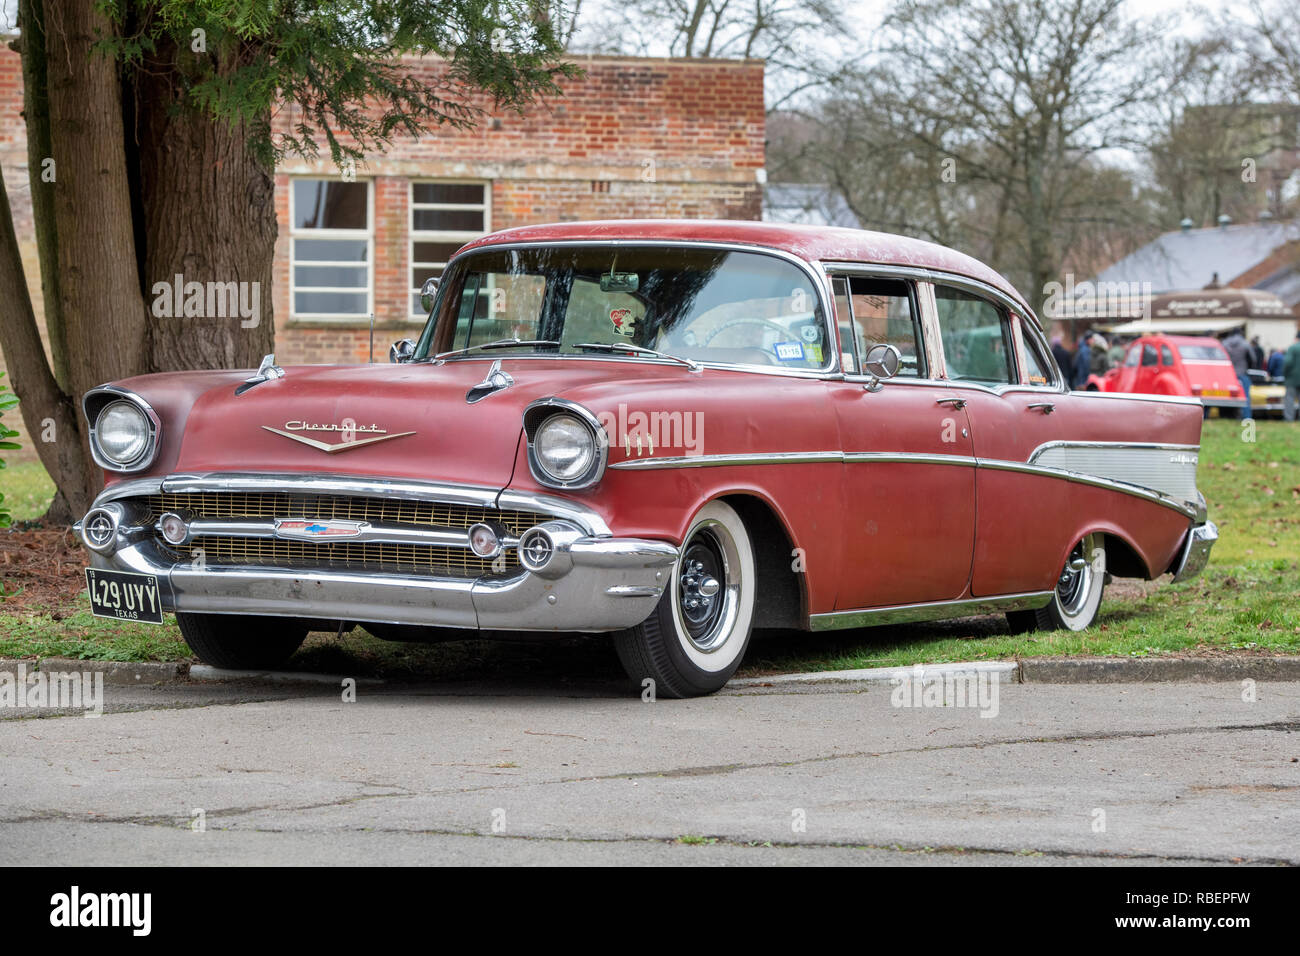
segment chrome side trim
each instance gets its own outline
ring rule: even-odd
[[[1158,493],[1190,504],[1197,500],[1196,475],[1200,445],[1138,442],[1116,442],[1056,440],[1039,445],[1030,455],[1027,463],[1074,473],[1094,476],[1152,490]]]
[[[1189,518],[1195,517],[1196,509],[1192,503],[1172,497],[1160,491],[1113,479],[1049,467],[997,460],[981,459],[978,467],[994,470],[1018,472],[1060,479],[1130,495],[1171,509]]]
[[[1169,508],[1192,518],[1196,512],[1194,504],[1157,490],[1116,479],[1076,472],[1061,468],[995,459],[982,459],[969,456],[916,453],[852,453],[823,451],[809,452],[758,454],[723,454],[636,459],[610,464],[610,469],[636,470],[820,463],[867,464],[907,463],[980,468],[1019,472],[1094,486],[1137,497]]]
[[[762,453],[756,454],[726,454],[679,456],[656,458],[632,459],[608,465],[612,469],[639,470],[653,470],[671,468],[698,468],[753,465],[831,463],[843,463],[844,453],[836,451],[815,452]]]
[[[958,617],[1000,613],[1013,610],[1036,609],[1044,606],[1052,599],[1053,591],[1037,591],[1000,596],[898,605],[823,613],[810,615],[810,629],[816,631],[936,620]]]
[[[1070,394],[1077,397],[1143,401],[1162,403],[1190,405],[1203,405],[1201,399],[1192,397],[1161,395],[1138,393],[1107,392],[1084,390],[1071,390]]]

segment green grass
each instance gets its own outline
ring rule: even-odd
[[[830,670],[970,660],[1072,655],[1133,657],[1197,654],[1300,654],[1300,425],[1267,421],[1256,423],[1253,441],[1244,441],[1241,424],[1230,420],[1206,421],[1197,482],[1222,533],[1205,574],[1191,582],[1111,589],[1097,625],[1083,633],[1008,634],[1003,618],[995,617],[844,632],[756,634],[741,674],[756,675],[793,670]],[[393,678],[431,676],[446,680],[515,678],[557,682],[615,678],[621,673],[607,637],[550,639],[528,644],[472,641],[427,645],[384,642],[357,628],[345,636],[313,635],[289,666],[293,668]],[[83,592],[73,606],[0,616],[0,657],[55,655],[110,660],[182,660],[190,656],[170,616],[163,627],[92,618]],[[0,471],[0,480],[18,519],[40,516],[54,488],[36,462]]]
[[[180,660],[190,657],[190,653],[169,615],[165,626],[120,622],[91,616],[87,599],[83,593],[78,601],[83,608],[61,611],[37,610],[0,618],[0,657],[34,657],[55,656],[91,660],[120,661]]]
[[[19,462],[9,461],[0,472],[0,492],[15,522],[39,518],[44,515],[57,489],[38,459]]]

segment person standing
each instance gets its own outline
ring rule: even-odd
[[[1072,353],[1064,346],[1062,335],[1055,335],[1051,341],[1051,351],[1062,374],[1068,380],[1072,380],[1073,358]]]
[[[1284,350],[1275,348],[1270,355],[1267,364],[1267,372],[1270,379],[1273,380],[1281,378],[1283,374],[1283,366],[1285,358]]]
[[[1282,372],[1285,387],[1284,406],[1284,420],[1293,422],[1297,420],[1297,408],[1300,403],[1300,333],[1297,333],[1297,341],[1290,346],[1284,356]]]
[[[1091,372],[1091,352],[1086,334],[1078,339],[1078,345],[1074,357],[1074,365],[1071,383],[1073,389],[1080,390],[1086,389],[1089,376]]]
[[[1250,364],[1250,347],[1240,328],[1233,330],[1223,341],[1223,346],[1231,359],[1236,377],[1243,390],[1246,403],[1241,417],[1245,419],[1253,418],[1250,393],[1251,386],[1248,371]]]
[[[1250,361],[1250,368],[1254,369],[1263,370],[1266,368],[1266,353],[1260,341],[1259,335],[1251,338],[1249,345]]]

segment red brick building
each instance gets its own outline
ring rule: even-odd
[[[412,333],[421,323],[415,291],[426,276],[437,274],[454,248],[489,230],[544,221],[627,217],[760,218],[764,159],[764,67],[760,61],[594,57],[577,60],[586,75],[562,83],[564,95],[534,106],[525,115],[491,111],[473,130],[438,129],[418,140],[398,139],[389,150],[345,171],[335,166],[323,147],[321,160],[289,160],[277,171],[276,200],[279,225],[273,290],[279,362],[366,362],[371,312],[375,318],[376,359],[385,360],[389,341]],[[41,311],[21,110],[21,76],[18,56],[0,47],[0,161],[14,211],[35,307]],[[411,59],[411,69],[438,78],[442,61]]]
[[[277,359],[286,363],[367,360],[369,313],[375,312],[376,358],[385,358],[389,341],[411,332],[422,321],[415,292],[427,276],[436,274],[456,247],[486,231],[532,223],[593,218],[664,217],[760,219],[764,154],[763,66],[761,62],[596,57],[579,61],[586,76],[563,83],[564,94],[523,114],[493,113],[473,130],[441,129],[418,141],[404,140],[355,169],[355,181],[347,182],[330,160],[286,162],[278,172],[276,196],[279,223],[274,298],[277,327]],[[435,61],[414,61],[412,67],[436,78],[442,66]]]

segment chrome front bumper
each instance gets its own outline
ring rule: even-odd
[[[399,575],[343,570],[179,563],[159,546],[150,528],[123,526],[118,528],[112,547],[101,552],[88,548],[91,564],[98,568],[156,575],[166,611],[277,616],[490,630],[602,632],[638,625],[650,615],[666,588],[679,553],[677,547],[664,541],[612,537],[599,518],[571,508],[565,518],[543,526],[552,529],[553,554],[541,570],[521,568],[507,576],[464,578],[417,574]],[[557,500],[512,495],[510,506],[556,510]],[[152,480],[153,488],[192,487],[196,479],[186,475],[183,482],[176,479]],[[125,496],[118,486],[111,486],[96,501],[96,507]],[[430,496],[446,494],[447,488],[429,486]]]

